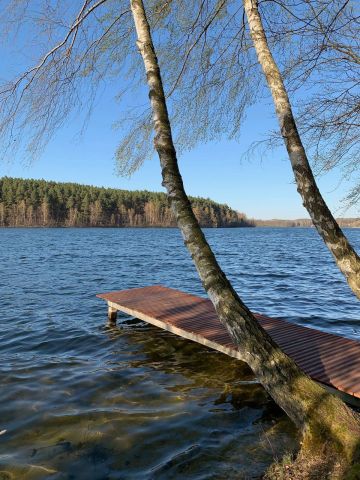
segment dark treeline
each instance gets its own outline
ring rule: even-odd
[[[59,226],[80,227],[135,227],[160,226],[167,227],[177,225],[165,194],[145,191],[130,191],[81,185],[73,183],[59,183],[50,181],[2,177],[0,181],[0,226],[48,226],[55,227]],[[236,212],[226,205],[219,204],[209,199],[197,198],[191,198],[192,206],[195,214],[203,227],[243,227],[252,226],[252,222],[248,220],[244,214]]]

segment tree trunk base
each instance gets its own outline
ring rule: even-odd
[[[333,448],[333,446],[328,444],[323,444],[314,450],[302,446],[297,454],[287,454],[280,460],[275,462],[269,467],[262,480],[360,480],[360,463],[356,460],[350,461]]]

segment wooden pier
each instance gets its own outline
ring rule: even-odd
[[[160,286],[151,286],[100,294],[96,296],[107,301],[109,321],[115,322],[118,310],[180,336],[242,360],[241,354],[231,339],[226,329],[220,322],[210,300],[176,290]],[[283,351],[287,353],[298,365],[305,372],[313,379],[332,391],[339,394],[349,403],[360,406],[360,342],[277,319],[258,314],[254,314],[260,324],[270,335]]]

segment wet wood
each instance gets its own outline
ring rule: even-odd
[[[236,358],[243,360],[240,353],[230,337],[225,327],[220,323],[213,306],[210,300],[176,290],[160,286],[146,287],[107,293],[96,295],[108,302],[109,316],[116,319],[116,312],[120,311],[187,339],[191,340]],[[349,403],[360,405],[360,342],[295,324],[276,318],[272,318],[259,314],[255,314],[259,323],[282,349],[286,353],[297,363],[300,368],[312,378],[323,385],[341,393]]]
[[[108,306],[108,321],[113,324],[115,324],[117,319],[117,315],[118,309],[113,307],[109,305]]]

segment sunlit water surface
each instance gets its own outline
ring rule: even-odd
[[[159,284],[203,295],[203,290],[177,230],[173,229],[0,229],[0,320],[1,324],[0,339],[0,430],[7,430],[0,437],[0,479],[57,479],[101,480],[110,479],[245,479],[258,478],[274,457],[279,457],[295,443],[295,432],[291,424],[267,396],[245,364],[128,317],[121,317],[117,327],[106,327],[106,305],[94,294],[111,290]],[[360,340],[360,305],[352,295],[314,229],[258,229],[206,229],[206,234],[223,268],[244,300],[253,310]],[[360,250],[360,230],[349,230],[347,234],[355,246]]]

